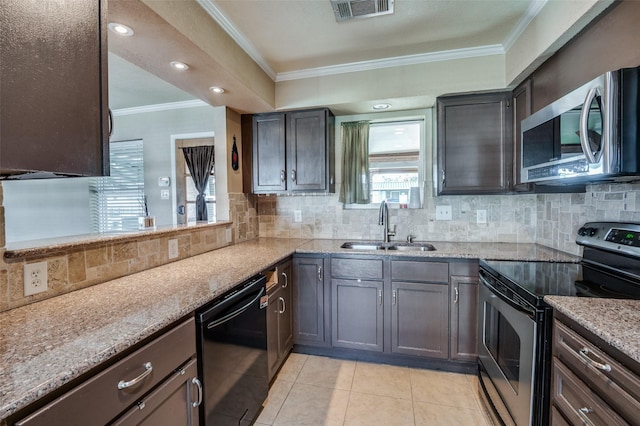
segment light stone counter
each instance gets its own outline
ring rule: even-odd
[[[433,251],[405,251],[363,250],[343,249],[339,246],[346,241],[342,240],[312,240],[299,247],[297,252],[302,253],[335,254],[349,253],[356,254],[385,255],[419,257],[453,258],[499,260],[545,261],[550,262],[579,262],[580,257],[537,244],[521,243],[490,243],[468,242],[449,242],[427,241],[437,249]]]
[[[0,313],[0,420],[6,417],[158,331],[191,313],[225,291],[292,254],[305,240],[283,239],[260,239],[220,249],[39,302]]]
[[[433,242],[437,250],[432,252],[364,252],[341,249],[339,240],[259,239],[216,250],[18,308],[0,313],[0,425],[10,415],[180,319],[187,316],[228,289],[296,252],[318,254],[350,253],[421,257],[476,258],[550,261],[576,261],[577,257],[534,244],[482,243],[457,243]]]
[[[546,296],[545,300],[555,309],[576,322],[589,331],[598,336],[610,345],[640,363],[640,300],[629,300],[594,298],[586,298],[563,296]]]

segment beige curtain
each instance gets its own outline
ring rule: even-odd
[[[369,132],[369,122],[365,121],[355,122],[342,123],[341,130],[341,134],[343,145],[342,170],[342,184],[340,192],[339,201],[348,204],[367,204],[370,202],[369,195],[370,184],[369,167],[369,148],[368,144]]]

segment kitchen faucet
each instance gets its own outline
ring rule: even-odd
[[[378,224],[383,226],[383,240],[386,244],[390,241],[390,237],[396,235],[396,226],[393,227],[393,231],[389,231],[389,212],[387,203],[386,199],[381,202],[379,210],[379,219]]]

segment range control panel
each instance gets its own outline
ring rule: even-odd
[[[640,224],[636,223],[604,222],[591,222],[585,224],[578,230],[577,235],[576,243],[585,246],[623,253],[634,256],[640,257]]]

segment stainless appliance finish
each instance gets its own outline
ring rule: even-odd
[[[640,168],[640,153],[636,148],[639,138],[638,120],[640,112],[637,101],[640,97],[640,72],[638,68],[630,68],[605,73],[566,95],[522,121],[521,156],[520,161],[522,181],[543,184],[566,184],[605,180],[634,180],[639,178]]]
[[[261,410],[268,393],[268,374],[266,312],[267,300],[265,285],[266,277],[259,275],[242,284],[196,313],[199,376],[202,380],[203,394],[200,417],[202,425],[251,425]]]
[[[549,403],[551,372],[552,310],[542,299],[547,295],[640,299],[640,224],[604,222],[586,224],[578,230],[576,242],[584,247],[581,263],[568,263],[497,261],[481,260],[480,265],[480,280],[478,322],[478,372],[482,397],[498,420],[504,424],[527,425],[546,425],[549,421]]]

